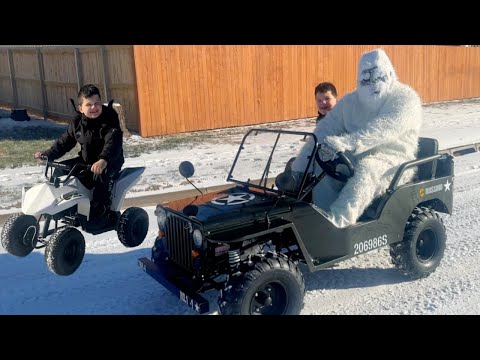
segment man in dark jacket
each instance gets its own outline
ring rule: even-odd
[[[82,183],[89,189],[93,189],[93,198],[91,204],[90,217],[99,218],[109,211],[112,200],[112,192],[113,184],[124,162],[123,149],[123,134],[120,127],[118,114],[112,107],[112,101],[106,106],[102,104],[99,89],[90,83],[81,87],[78,94],[78,114],[69,124],[67,129],[55,142],[50,149],[43,152],[36,152],[35,157],[47,156],[50,161],[60,158],[75,147],[77,142],[82,146],[77,158],[61,161],[72,168],[76,163],[82,163],[91,166],[89,171],[84,171],[76,175]],[[56,169],[56,176],[66,174],[59,169]]]

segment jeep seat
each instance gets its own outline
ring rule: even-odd
[[[420,137],[419,142],[417,155],[417,159],[419,159],[431,156],[438,154],[438,140],[431,138]],[[436,170],[437,160],[433,160],[433,161],[422,164],[418,166],[417,173],[417,180],[420,181],[428,180],[434,178]]]

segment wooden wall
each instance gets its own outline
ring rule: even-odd
[[[379,47],[383,48],[391,59],[400,80],[416,89],[424,103],[480,97],[480,48],[454,46],[340,45],[336,46],[308,45],[158,45],[135,46],[133,50],[137,83],[140,124],[139,131],[143,137],[199,130],[256,124],[315,116],[314,89],[319,82],[330,81],[335,84],[340,96],[355,89],[358,61],[362,53]]]

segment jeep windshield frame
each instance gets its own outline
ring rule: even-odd
[[[257,128],[253,128],[246,133],[243,138],[237,152],[227,177],[226,181],[232,182],[246,187],[250,187],[262,190],[265,192],[273,192],[279,194],[279,195],[287,193],[288,195],[298,199],[305,196],[303,192],[308,174],[315,157],[314,156],[318,149],[319,144],[316,135],[310,132],[284,130],[280,130]],[[277,148],[281,135],[295,135],[302,139],[305,143],[311,138],[313,145],[311,153],[307,157],[307,164],[303,172],[300,183],[296,191],[286,191],[278,189],[272,185],[270,187],[267,185],[269,180],[273,180],[273,178],[269,178],[273,154]],[[245,149],[245,142],[252,134],[254,136],[269,133],[274,137],[272,148],[268,152],[268,158],[265,165],[260,179],[248,179],[247,181],[236,179],[233,175],[235,168],[243,150]],[[288,158],[284,162],[286,165]]]

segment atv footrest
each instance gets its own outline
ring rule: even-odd
[[[138,264],[140,268],[162,285],[174,295],[178,297],[183,302],[197,312],[201,314],[209,312],[209,302],[200,295],[183,288],[180,284],[175,284],[164,276],[165,271],[162,271],[162,266],[157,264],[145,257],[138,259]]]
[[[69,216],[65,216],[63,220],[62,221],[66,224],[76,227],[80,226],[80,222],[78,218]]]

